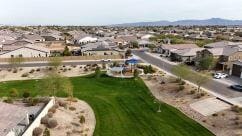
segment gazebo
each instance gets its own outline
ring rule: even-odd
[[[138,63],[138,59],[133,57],[125,61],[125,64],[127,64],[131,66],[131,70],[133,70],[133,66],[134,66]]]
[[[111,76],[115,76],[113,73],[113,72],[120,73],[120,77],[121,77],[125,76],[123,74],[124,67],[111,67],[113,68],[109,68],[107,72],[108,75]]]

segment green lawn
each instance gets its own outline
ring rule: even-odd
[[[208,136],[213,135],[212,133],[174,108],[165,104],[162,104],[162,112],[160,113],[157,112],[158,104],[153,102],[154,98],[150,94],[149,90],[144,84],[142,80],[124,79],[118,79],[106,77],[104,76],[98,79],[90,76],[88,77],[77,77],[71,78],[75,89],[74,95],[80,99],[84,100],[90,104],[94,110],[97,121],[95,132],[94,136]],[[15,81],[0,83],[0,96],[6,95],[8,91],[12,88],[16,88],[20,91],[27,90],[31,90],[33,95],[43,95],[43,92],[36,92],[36,80],[30,80],[28,81]],[[65,95],[60,93],[59,95]]]

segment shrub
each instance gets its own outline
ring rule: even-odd
[[[185,81],[180,81],[179,85],[185,85]]]
[[[29,98],[28,101],[29,106],[34,106],[38,104],[39,103],[39,99],[37,98]]]
[[[82,114],[79,118],[79,122],[82,124],[85,123],[85,118]]]
[[[29,74],[27,73],[25,73],[20,76],[22,77],[28,77]]]
[[[42,134],[43,130],[42,128],[38,127],[34,129],[33,132],[33,136],[40,136]]]
[[[48,120],[48,127],[51,128],[55,128],[58,124],[57,120],[53,119],[49,119],[51,120]]]
[[[53,117],[53,113],[52,112],[48,112],[47,115],[50,119],[51,118]]]
[[[18,97],[19,94],[17,89],[14,88],[10,90],[9,95],[11,97]]]
[[[13,99],[8,97],[7,99],[3,100],[3,102],[8,103],[13,103]]]
[[[39,72],[40,70],[40,68],[37,68],[36,71]]]
[[[190,94],[195,94],[195,92],[196,91],[192,90],[191,89]]]
[[[58,107],[59,109],[59,105],[57,104],[56,104],[52,106],[54,107],[53,108],[57,109]]]
[[[217,113],[213,113],[215,114],[213,114],[211,115],[215,117],[219,115]]]
[[[45,130],[43,134],[43,136],[50,136],[50,132],[48,128],[45,128]]]
[[[63,101],[59,100],[61,101],[58,101],[59,106],[64,107],[65,107],[67,106],[67,102]]]
[[[74,107],[69,107],[69,110],[73,111],[77,109]]]
[[[237,113],[241,112],[242,110],[242,108],[239,107],[235,105],[236,106],[232,106],[231,109],[233,111]]]
[[[45,116],[41,118],[41,124],[47,124],[49,119],[49,117],[47,116]]]
[[[14,68],[13,73],[17,73],[18,71],[19,70],[15,69]]]
[[[29,73],[34,73],[36,71],[33,69],[31,69]]]
[[[179,85],[179,91],[181,91],[185,89],[186,88],[182,85]]]
[[[24,69],[22,68],[18,69],[21,71]]]
[[[30,97],[30,93],[28,91],[24,91],[23,96],[22,94],[23,98],[27,98]]]
[[[49,109],[48,112],[56,113],[54,112],[56,112],[56,108],[53,107]]]

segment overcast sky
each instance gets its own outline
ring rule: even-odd
[[[242,19],[242,0],[0,0],[0,24],[31,25],[50,25],[54,24],[59,25],[96,25],[111,24],[135,22],[146,21],[152,21],[167,20],[171,21],[185,19],[206,19],[214,17],[229,19]]]

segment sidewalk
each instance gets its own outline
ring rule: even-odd
[[[228,103],[232,105],[236,105],[240,107],[242,107],[242,97],[230,98],[229,98],[218,93],[214,92],[211,90],[209,90],[203,87],[201,87],[201,89],[210,94],[218,98],[223,101]],[[168,74],[169,75],[174,76],[172,77],[176,77],[175,75],[167,71],[160,68],[155,65],[151,65],[154,67]],[[184,81],[193,86],[197,86],[197,85],[187,80],[184,80]],[[147,62],[146,61],[139,57],[141,61],[142,60],[143,62]],[[162,61],[163,59],[158,56]],[[149,55],[150,55],[154,56],[153,55],[149,53]]]

